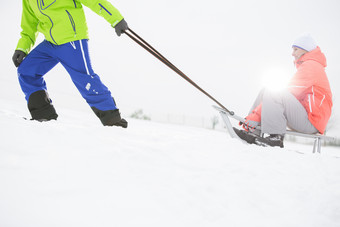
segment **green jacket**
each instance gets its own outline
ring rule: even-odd
[[[23,0],[23,6],[21,26],[22,29],[21,36],[16,49],[24,51],[27,55],[34,45],[39,31],[44,34],[46,40],[56,45],[59,45],[73,41],[84,39],[88,39],[88,30],[85,15],[83,9],[82,4],[88,7],[96,13],[106,19],[111,24],[112,28],[124,18],[120,13],[111,3],[106,0]]]

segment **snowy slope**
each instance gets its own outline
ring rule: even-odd
[[[90,111],[79,111],[68,109],[58,110],[61,115],[58,121],[43,123],[22,120],[21,116],[28,116],[24,105],[0,99],[1,106],[0,115],[0,227],[91,227],[95,226],[106,227],[154,226],[171,227],[175,226],[186,227],[223,227],[227,226],[238,227],[302,227],[340,227],[340,148],[323,147],[323,154],[311,154],[311,146],[288,143],[284,149],[274,148],[263,148],[252,145],[246,145],[231,139],[223,132],[129,119],[129,129],[103,127]]]
[[[175,227],[340,227],[340,148],[322,147],[323,154],[311,154],[311,146],[288,143],[284,149],[268,148],[246,145],[231,139],[223,132],[127,119],[130,123],[128,129],[102,127],[74,86],[66,72],[60,65],[55,68],[45,77],[51,97],[60,116],[57,122],[40,123],[22,120],[22,116],[28,117],[25,101],[17,80],[16,71],[11,59],[20,34],[21,1],[2,1],[0,29],[7,32],[1,37],[0,116],[0,227]],[[112,2],[122,13],[132,28],[155,47],[199,85],[228,107],[242,115],[246,113],[261,87],[261,78],[269,66],[276,68],[290,76],[295,70],[291,61],[290,45],[297,35],[305,31],[314,34],[327,57],[328,63],[327,71],[332,86],[334,98],[334,110],[333,135],[338,136],[340,129],[335,127],[339,114],[338,95],[340,90],[338,62],[340,58],[338,1],[267,1],[209,1],[166,1],[152,0],[144,1],[133,0]],[[150,113],[160,109],[165,113],[190,115],[196,113],[208,117],[214,116],[216,112],[210,107],[213,103],[190,85],[125,36],[116,37],[112,28],[100,17],[86,9],[90,35],[91,58],[96,71],[112,92],[122,111],[123,115],[141,108]],[[318,18],[309,12],[319,12]],[[40,34],[37,44],[44,38]]]

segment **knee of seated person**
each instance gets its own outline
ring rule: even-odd
[[[276,91],[268,90],[268,89],[266,90],[264,95],[268,98],[273,99],[271,100],[277,101],[282,100],[282,98],[286,96],[288,91],[286,90],[280,90]]]

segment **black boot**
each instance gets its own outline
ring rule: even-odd
[[[128,123],[125,119],[121,118],[120,113],[118,109],[105,111],[98,110],[97,108],[93,107],[91,107],[94,112],[101,121],[104,126],[117,126],[125,128],[127,128],[128,124]]]
[[[282,148],[284,147],[283,143],[284,137],[284,135],[276,134],[271,134],[267,137],[263,138],[264,137],[259,137],[255,139],[255,143],[258,145],[263,146],[281,147]]]
[[[257,137],[256,135],[251,133],[244,130],[240,130],[236,128],[233,127],[233,128],[235,132],[241,139],[246,141],[246,142],[250,144],[254,144]]]
[[[28,108],[31,114],[32,118],[32,120],[43,121],[56,120],[58,116],[50,99],[47,92],[45,90],[42,90],[35,92],[30,95],[28,103]]]

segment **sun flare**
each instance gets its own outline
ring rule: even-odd
[[[282,90],[286,88],[289,80],[290,78],[289,73],[279,68],[267,68],[262,74],[262,85],[266,88],[275,91]]]

